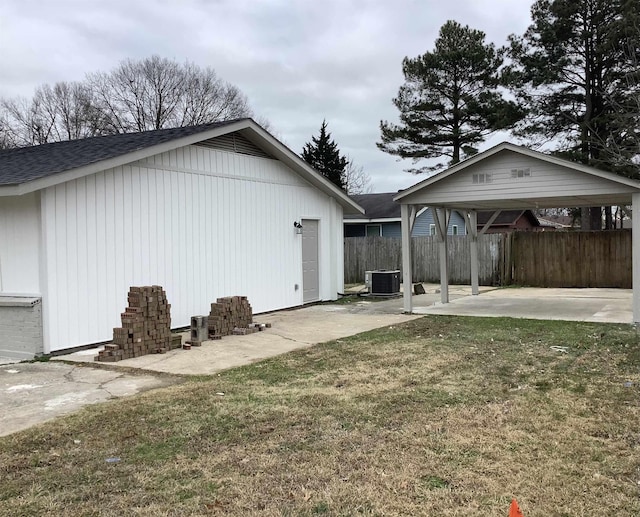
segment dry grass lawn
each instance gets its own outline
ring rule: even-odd
[[[506,516],[512,496],[517,498],[525,516],[640,516],[640,349],[635,331],[629,326],[523,320],[432,316],[319,346],[128,399],[88,407],[79,413],[0,440],[0,515],[177,515],[316,515],[341,516],[356,515]]]

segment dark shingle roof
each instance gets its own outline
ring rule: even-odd
[[[123,155],[166,142],[234,123],[241,119],[194,126],[111,135],[51,143],[35,146],[0,150],[0,186],[20,184]]]
[[[397,195],[397,191],[392,193],[383,193],[354,195],[350,196],[352,200],[365,209],[364,217],[368,219],[397,218],[401,216],[400,204],[393,201],[393,197]],[[362,219],[363,215],[345,215],[345,219],[353,218]]]
[[[505,225],[509,226],[515,224],[520,217],[524,215],[528,219],[532,226],[538,226],[540,225],[536,217],[531,210],[502,210],[498,216],[493,222],[491,226],[501,226]],[[493,215],[494,211],[478,211],[477,216],[477,222],[479,226],[486,224],[491,216]]]

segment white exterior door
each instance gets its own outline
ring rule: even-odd
[[[319,271],[318,234],[318,220],[302,220],[302,253],[303,275],[303,303],[307,303],[319,300]]]

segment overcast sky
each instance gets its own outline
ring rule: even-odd
[[[432,49],[439,29],[449,18],[485,32],[488,40],[502,46],[510,33],[522,34],[529,24],[531,0],[287,0],[54,0],[2,0],[0,15],[0,97],[30,96],[39,84],[83,79],[87,72],[108,71],[126,58],[141,59],[155,54],[182,62],[189,60],[203,67],[212,66],[221,78],[238,86],[247,96],[256,114],[269,120],[277,137],[298,153],[318,130],[323,119],[327,119],[329,129],[342,152],[350,156],[371,177],[374,192],[386,192],[408,187],[421,179],[403,171],[412,165],[377,150],[380,120],[397,120],[397,111],[391,101],[403,81],[400,64],[405,56],[414,57]],[[484,148],[506,138],[502,134],[486,143]]]

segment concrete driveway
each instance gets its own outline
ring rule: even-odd
[[[147,390],[164,386],[180,381],[177,377],[150,375],[135,375],[121,371],[66,364],[59,362],[37,362],[8,364],[0,366],[0,436],[16,432],[42,422],[73,412],[86,405],[105,401],[112,398],[133,395]]]

